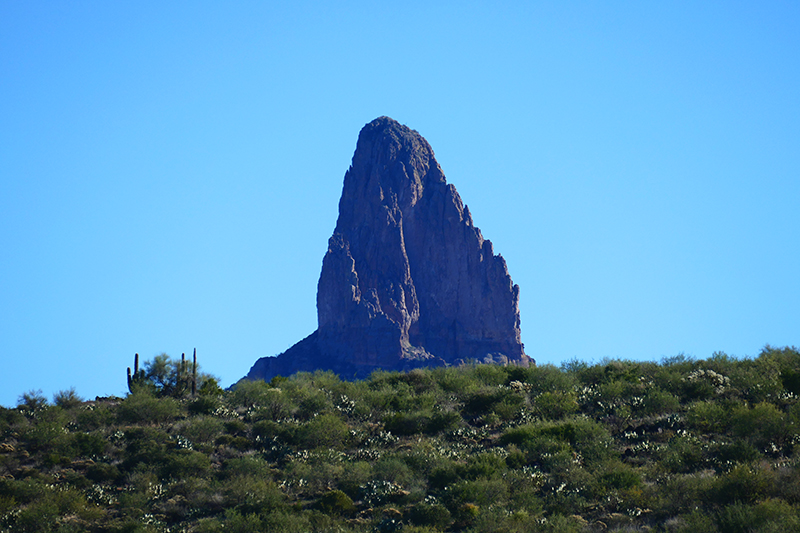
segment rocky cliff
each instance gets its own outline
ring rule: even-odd
[[[270,379],[274,376],[319,369],[332,370],[344,377],[364,377],[375,369],[399,370],[472,361],[492,363],[531,364],[520,340],[519,287],[513,284],[503,257],[494,254],[491,242],[483,238],[453,185],[448,184],[428,142],[421,135],[386,116],[368,123],[360,133],[352,164],[345,176],[337,223],[324,258],[317,292],[318,330],[279,356],[259,358],[246,377],[250,379]]]

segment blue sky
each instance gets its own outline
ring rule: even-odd
[[[0,11],[0,405],[15,405],[19,393],[40,388],[46,396],[74,386],[82,397],[126,393],[125,372],[137,351],[146,360],[163,351],[175,357],[196,347],[201,365],[228,386],[244,375],[258,357],[280,353],[316,328],[315,287],[360,127],[385,114],[420,132],[431,144],[444,171],[521,288],[522,333],[527,352],[541,363],[612,358],[655,360],[682,353],[702,359],[719,350],[740,357],[757,355],[764,345],[800,345],[800,4],[793,2],[340,2],[136,2],[1,2]]]

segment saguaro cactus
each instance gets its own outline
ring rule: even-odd
[[[145,382],[146,378],[144,370],[139,370],[139,354],[135,352],[134,363],[134,369],[132,374],[130,367],[127,368],[127,382],[129,390],[132,394],[136,385],[140,384]]]
[[[194,348],[193,354],[192,379],[191,387],[192,397],[196,396],[197,380],[197,367],[196,348]]]

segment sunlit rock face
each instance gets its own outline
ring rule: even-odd
[[[519,287],[512,282],[503,257],[494,254],[491,242],[483,238],[453,185],[448,184],[428,142],[416,132],[387,117],[379,117],[361,130],[351,167],[345,175],[338,220],[324,258],[317,292],[318,330],[279,356],[258,359],[246,378],[265,379],[298,371],[332,370],[345,378],[366,376],[375,369],[397,370],[469,362],[531,365],[520,340]]]

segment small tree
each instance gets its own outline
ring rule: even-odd
[[[28,416],[32,416],[41,411],[48,405],[47,399],[42,394],[42,389],[37,390],[31,390],[22,394],[18,398],[18,408]]]
[[[83,400],[76,392],[75,388],[71,387],[70,389],[60,391],[54,395],[53,400],[54,400],[54,404],[62,408],[70,408],[75,407],[81,404]]]
[[[187,363],[184,355],[178,360],[172,359],[165,353],[158,354],[150,361],[145,362],[142,370],[138,370],[138,353],[136,359],[135,369],[133,373],[128,368],[128,380],[130,392],[146,389],[159,396],[168,396],[176,398],[180,398],[190,394],[194,396],[198,389],[208,392],[217,389],[218,379],[210,375],[199,372],[199,366],[196,362],[196,351],[191,364]]]

